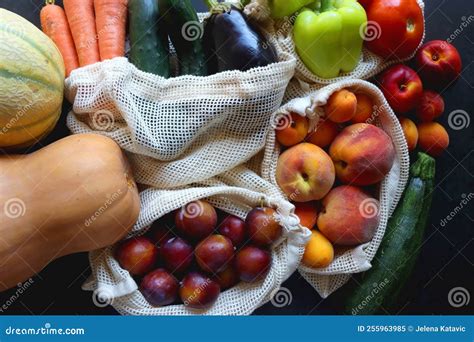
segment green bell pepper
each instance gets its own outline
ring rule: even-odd
[[[316,75],[322,78],[330,78],[337,77],[342,72],[350,72],[356,67],[360,59],[363,43],[363,30],[367,20],[367,16],[363,7],[355,0],[320,0],[319,9],[313,10],[306,8],[302,10],[296,19],[293,30],[293,36],[297,53],[308,69]]]
[[[283,18],[289,16],[293,14],[305,6],[309,5],[309,4],[314,2],[316,0],[268,0],[271,11],[271,18]]]

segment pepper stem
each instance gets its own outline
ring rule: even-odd
[[[333,0],[321,0],[321,3],[320,12],[330,11],[329,10],[333,9]]]

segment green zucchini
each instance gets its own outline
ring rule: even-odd
[[[131,63],[141,70],[147,72],[159,75],[167,78],[170,76],[169,47],[168,36],[163,22],[160,22],[159,9],[157,0],[129,0],[128,4],[129,16],[130,53],[129,56]]]
[[[186,75],[207,76],[207,70],[206,59],[202,39],[204,31],[203,25],[199,21],[197,14],[190,0],[159,0],[162,17],[166,25],[172,43],[176,51],[178,62],[180,75]]]
[[[390,311],[395,305],[400,292],[413,271],[422,244],[429,211],[431,206],[432,194],[434,188],[435,160],[424,153],[419,153],[417,161],[411,166],[409,183],[396,209],[388,222],[386,232],[375,257],[372,261],[372,268],[363,274],[361,280],[352,291],[345,307],[346,314],[359,315],[357,314],[367,315]]]

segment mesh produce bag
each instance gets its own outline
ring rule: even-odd
[[[379,203],[379,212],[380,220],[374,237],[370,242],[353,248],[342,251],[336,252],[334,261],[327,268],[315,269],[300,265],[299,270],[302,275],[316,290],[324,298],[346,283],[352,274],[368,270],[371,266],[371,262],[379,246],[384,234],[388,220],[395,208],[401,196],[407,182],[409,170],[409,156],[406,141],[401,126],[380,90],[371,83],[360,80],[345,80],[306,94],[300,98],[295,98],[283,106],[274,116],[274,122],[279,122],[283,117],[291,112],[310,118],[310,130],[315,129],[319,117],[324,115],[323,107],[332,93],[343,88],[347,88],[356,92],[366,93],[374,99],[374,112],[368,123],[374,124],[384,130],[392,139],[396,154],[393,166],[389,173],[381,183],[378,197]],[[275,139],[275,130],[269,133],[262,166],[262,176],[273,184],[277,184],[275,177],[277,163],[280,152],[280,148]]]
[[[141,212],[138,220],[128,237],[144,234],[155,220],[195,200],[204,198],[217,208],[244,219],[248,211],[263,203],[276,209],[280,223],[284,229],[284,235],[272,248],[272,266],[264,280],[256,283],[241,283],[221,293],[216,303],[209,310],[199,310],[187,308],[183,305],[173,305],[161,307],[154,307],[149,304],[138,289],[134,280],[126,270],[122,269],[113,256],[114,246],[91,252],[90,257],[92,276],[84,285],[84,289],[94,291],[94,301],[100,305],[110,304],[120,313],[126,315],[190,315],[194,314],[219,315],[247,315],[271,299],[278,291],[281,285],[297,268],[310,234],[309,230],[301,226],[297,217],[293,214],[294,206],[285,200],[279,193],[278,189],[249,169],[240,166],[219,176],[198,184],[174,190],[161,190],[151,188],[141,192]]]
[[[66,96],[73,105],[73,111],[68,115],[67,124],[72,133],[98,133],[112,138],[128,153],[137,182],[161,188],[171,188],[202,181],[242,164],[263,148],[268,131],[271,114],[280,107],[287,86],[294,73],[295,63],[294,57],[280,50],[274,39],[270,38],[277,50],[279,62],[263,67],[254,68],[246,72],[228,71],[205,77],[187,76],[166,79],[162,77],[140,71],[124,58],[117,58],[81,68],[72,72],[70,77],[66,79]]]
[[[272,24],[267,25],[274,34],[281,50],[291,54],[296,60],[295,78],[300,79],[300,84],[305,83],[310,84],[315,88],[320,88],[343,80],[352,79],[361,79],[366,80],[374,76],[393,64],[410,60],[415,55],[416,51],[408,58],[401,60],[394,59],[392,60],[386,60],[364,48],[359,62],[356,68],[352,72],[341,74],[339,77],[327,79],[322,78],[315,75],[307,68],[296,52],[293,37],[293,24],[296,19],[296,14],[283,19],[277,20]],[[256,20],[260,20],[265,22],[268,18],[269,11],[263,5],[264,1],[258,0],[253,0],[251,4],[247,5],[245,12]],[[360,29],[360,34],[365,36],[366,41],[374,40],[380,36],[381,30],[380,26],[375,22],[370,21]],[[424,2],[421,0],[417,1],[424,14]],[[423,38],[418,47],[417,50],[421,47],[424,39],[424,33]]]

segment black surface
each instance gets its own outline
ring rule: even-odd
[[[465,314],[473,312],[472,297],[469,305],[457,309],[448,304],[448,292],[455,287],[464,287],[474,296],[473,241],[473,224],[474,214],[472,201],[442,228],[440,223],[461,201],[463,197],[474,191],[473,134],[474,123],[461,130],[452,130],[447,123],[448,114],[455,110],[464,110],[472,116],[474,106],[474,16],[474,5],[472,1],[460,0],[426,0],[426,20],[427,34],[426,41],[434,39],[448,39],[452,34],[456,36],[452,43],[460,50],[464,64],[462,76],[456,84],[442,92],[447,106],[441,121],[451,136],[451,144],[448,151],[437,160],[436,189],[425,240],[416,270],[404,292],[406,299],[400,302],[400,314]],[[93,304],[90,292],[81,291],[81,285],[90,272],[86,253],[61,258],[51,264],[34,279],[34,283],[1,314],[70,314],[74,315],[97,314],[115,314],[112,308],[98,308]],[[284,286],[290,289],[293,295],[292,304],[279,309],[269,304],[256,311],[256,314],[337,314],[341,306],[342,294],[336,293],[327,300],[322,300],[312,288],[299,274],[295,274]],[[0,6],[20,14],[37,25],[39,21],[39,10],[44,0],[2,0]],[[42,144],[46,144],[68,134],[64,122],[64,116],[71,105],[65,104],[62,120],[56,129]],[[14,290],[0,294],[0,308],[15,291]],[[192,0],[201,11],[205,8],[200,1]]]

